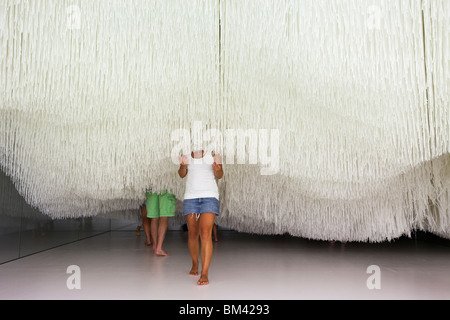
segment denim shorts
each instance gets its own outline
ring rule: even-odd
[[[185,199],[183,202],[183,215],[185,215],[195,213],[199,214],[208,212],[215,213],[218,217],[219,215],[219,200],[213,197],[209,197],[207,198]]]

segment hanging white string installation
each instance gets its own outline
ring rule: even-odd
[[[302,0],[131,1],[83,0],[26,1],[6,0],[0,6],[0,165],[27,202],[54,219],[113,214],[137,209],[144,199],[146,189],[171,190],[181,202],[185,183],[178,176],[176,159],[197,136],[205,147],[223,155],[225,177],[219,181],[221,213],[218,223],[239,231],[262,234],[288,234],[312,239],[379,242],[424,229],[450,239],[450,90],[450,3],[445,0],[382,1]],[[173,222],[183,221],[179,215]]]

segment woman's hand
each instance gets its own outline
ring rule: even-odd
[[[189,162],[188,157],[185,155],[183,155],[179,157],[180,166],[184,167],[188,167],[187,166]]]
[[[187,166],[189,161],[187,156],[185,155],[183,155],[179,157],[180,169],[179,167],[178,173],[181,178],[184,178],[187,174]]]
[[[222,157],[218,154],[212,154],[212,155],[214,159],[214,163],[219,164],[221,165],[222,163]]]
[[[213,169],[215,172],[222,171],[222,166],[221,164],[217,164],[215,161],[212,165],[213,167]]]
[[[214,171],[215,177],[219,179],[222,178],[223,174],[222,161],[222,159],[220,155],[215,154],[214,157],[214,162],[212,165]]]

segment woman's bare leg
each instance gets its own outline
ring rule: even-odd
[[[188,246],[189,250],[192,260],[192,266],[189,274],[197,276],[198,274],[198,267],[199,261],[198,263],[199,249],[199,222],[196,218],[196,214],[187,214],[186,218],[188,229]]]
[[[216,224],[214,224],[213,229],[213,231],[215,242],[218,242],[219,241],[218,236],[218,228]]]
[[[199,224],[199,228],[201,243],[201,255],[202,269],[200,278],[196,284],[203,285],[209,284],[208,274],[213,252],[212,235],[212,231],[216,214],[212,213],[204,213],[200,215]]]

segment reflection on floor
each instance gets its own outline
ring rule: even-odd
[[[375,244],[351,243],[346,244],[307,240],[285,236],[259,236],[227,231],[220,232],[219,242],[214,244],[213,262],[210,271],[210,286],[196,286],[197,277],[189,276],[190,258],[187,247],[187,234],[180,231],[168,231],[165,248],[170,257],[156,257],[150,248],[145,246],[143,233],[139,236],[130,231],[104,233],[103,234],[32,255],[0,265],[0,299],[140,299],[163,300],[221,300],[225,299],[242,300],[355,299],[450,299],[450,247],[435,242],[400,239],[391,243]]]

